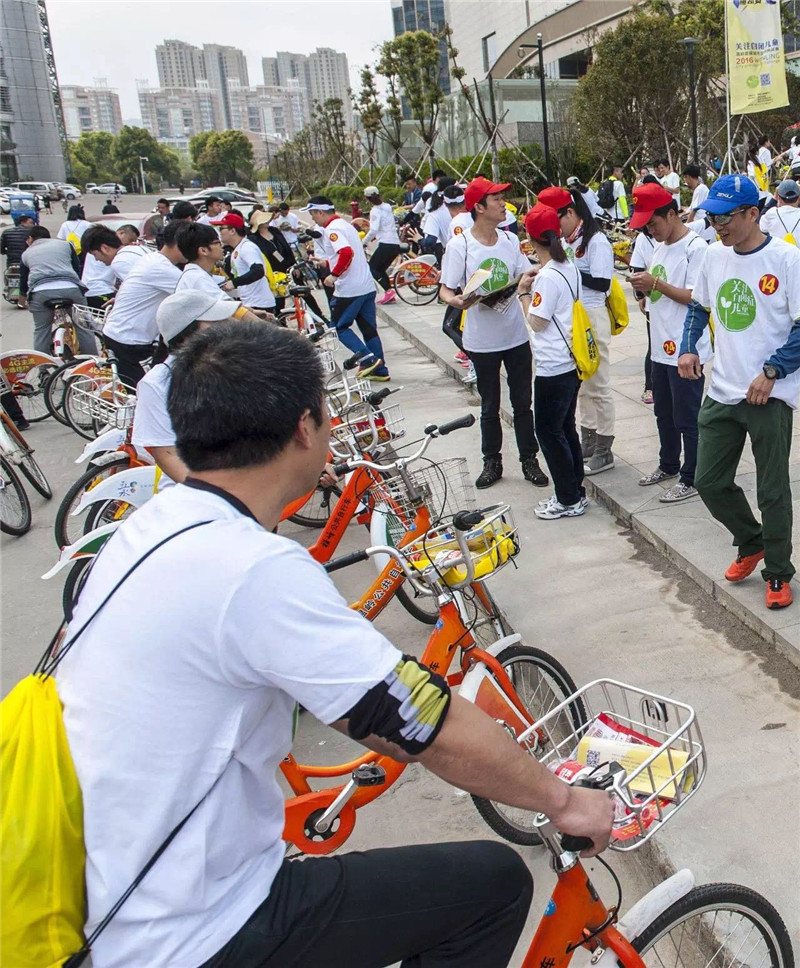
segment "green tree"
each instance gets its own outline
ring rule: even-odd
[[[400,151],[404,142],[402,129],[403,115],[400,73],[400,57],[395,48],[388,44],[383,44],[375,71],[385,80],[386,88],[385,108],[381,122],[383,137],[393,152],[396,170],[399,178],[402,161]]]
[[[354,156],[344,117],[344,104],[340,98],[331,98],[322,103],[315,102],[313,112],[313,128],[320,142],[323,155],[330,158],[332,167],[332,181],[337,169],[342,164],[346,178],[348,169],[355,171],[353,166]]]
[[[212,183],[236,181],[246,185],[252,184],[254,171],[254,158],[252,144],[243,132],[229,129],[224,131],[211,133],[197,159],[197,167],[206,180]]]
[[[115,176],[115,162],[114,158],[115,138],[112,134],[104,132],[83,133],[79,139],[70,145],[70,154],[73,165],[73,176],[83,184],[88,181],[94,181],[98,183],[109,181]]]
[[[375,155],[378,139],[383,129],[383,109],[375,81],[375,77],[370,67],[366,66],[362,69],[360,77],[361,88],[357,96],[351,94],[355,110],[359,117],[364,135],[364,146],[367,150],[369,177],[371,183],[374,179]]]
[[[199,159],[209,140],[214,132],[207,131],[191,136],[189,143],[189,152],[192,163],[195,168],[199,170]]]
[[[158,143],[154,137],[145,129],[125,126],[115,140],[113,155],[115,171],[114,178],[124,181],[132,188],[134,181],[138,182],[140,171],[140,157],[147,157],[147,162],[142,162],[145,172],[145,177],[157,175],[166,179],[178,178],[180,171],[180,159],[174,151]]]

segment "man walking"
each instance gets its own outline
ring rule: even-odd
[[[703,380],[688,381],[680,379],[677,368],[678,354],[685,316],[707,247],[706,243],[686,227],[679,218],[677,199],[658,183],[638,187],[634,193],[634,211],[631,221],[631,228],[647,228],[656,245],[650,258],[649,271],[636,272],[629,280],[634,289],[648,294],[647,305],[650,320],[653,400],[661,448],[658,468],[638,480],[641,486],[660,484],[679,476],[679,481],[659,496],[662,503],[678,503],[696,495],[694,484],[698,438],[697,419],[702,400]],[[696,347],[702,365],[711,357],[709,336],[705,334]],[[680,462],[682,443],[684,462]]]
[[[623,181],[623,166],[615,165],[608,181],[601,184],[598,197],[599,204],[610,218],[617,222],[624,222],[628,217],[629,211],[625,187]],[[591,214],[591,206],[586,198],[588,208]]]
[[[364,195],[371,204],[369,216],[369,230],[363,241],[365,246],[375,239],[377,244],[369,259],[369,268],[373,277],[385,291],[378,303],[382,305],[396,301],[396,295],[392,287],[386,271],[400,252],[400,241],[391,204],[383,201],[377,186],[368,186],[364,191]]]
[[[698,344],[713,311],[715,326],[715,360],[708,392],[699,415],[699,443],[695,485],[711,514],[732,533],[738,556],[725,573],[726,579],[736,583],[748,577],[763,558],[767,608],[786,608],[792,601],[790,582],[795,572],[792,562],[792,496],[789,469],[793,416],[800,393],[800,250],[779,239],[764,235],[758,224],[759,189],[744,175],[724,175],[714,183],[703,205],[721,240],[708,247],[685,320],[678,371],[683,378],[698,381],[703,377]],[[735,476],[747,436],[750,440],[756,465],[757,499],[762,521],[759,525]]]
[[[329,274],[322,280],[325,285],[334,287],[334,295],[331,305],[331,324],[336,329],[340,341],[353,353],[369,353],[373,355],[358,371],[360,376],[379,381],[388,381],[390,377],[377,327],[375,304],[376,300],[375,284],[357,231],[351,224],[336,214],[335,207],[329,197],[313,196],[301,211],[308,212],[317,226],[322,229],[322,240],[325,250],[330,253]],[[354,322],[359,328],[363,341],[351,329]]]
[[[687,222],[695,220],[701,217],[699,213],[700,204],[708,197],[708,187],[702,179],[701,170],[699,166],[694,164],[688,164],[683,171],[683,178],[685,183],[692,192],[692,196],[687,217]]]
[[[525,317],[516,295],[516,281],[531,270],[531,265],[521,250],[518,238],[498,229],[506,214],[504,193],[512,186],[508,183],[497,184],[478,176],[465,189],[465,206],[472,216],[473,224],[451,240],[446,247],[441,274],[441,298],[456,309],[467,310],[462,339],[464,349],[474,364],[481,404],[481,427],[483,467],[475,486],[482,489],[496,484],[503,476],[500,379],[501,367],[505,369],[514,419],[514,431],[524,478],[538,487],[548,486],[549,480],[540,468],[537,457],[539,446],[535,435],[532,402],[533,371],[532,354]],[[508,289],[514,283],[510,296],[494,307],[478,300],[482,296]],[[462,295],[471,277],[479,271],[487,276],[474,294]]]

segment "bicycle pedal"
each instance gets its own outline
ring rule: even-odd
[[[351,780],[355,783],[357,787],[382,785],[385,781],[386,777],[384,768],[377,764],[371,763],[361,765],[354,770],[351,775]]]

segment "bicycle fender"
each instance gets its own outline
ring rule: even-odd
[[[77,560],[84,558],[93,558],[119,526],[121,522],[112,522],[96,529],[84,535],[71,545],[66,546],[61,550],[58,561],[50,570],[41,576],[44,581],[50,579],[65,567],[72,564]]]
[[[157,470],[156,466],[147,466],[119,472],[99,482],[82,496],[80,501],[69,516],[78,516],[92,504],[112,500],[121,500],[138,508],[152,498],[156,486]],[[168,480],[162,476],[160,483],[162,487]]]
[[[520,644],[521,640],[521,634],[517,633],[513,633],[499,639],[492,645],[481,650],[495,657],[508,646]]]
[[[82,463],[88,461],[94,454],[115,451],[125,443],[126,431],[122,430],[112,429],[102,433],[96,438],[86,444],[81,454],[75,461],[76,464]]]

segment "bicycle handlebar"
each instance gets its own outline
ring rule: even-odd
[[[475,424],[476,420],[474,414],[469,414],[442,425],[438,426],[438,436],[445,436],[457,430],[469,428]]]
[[[358,563],[363,562],[368,560],[370,556],[366,551],[358,551],[333,560],[324,565],[326,572],[330,574],[334,572]]]

